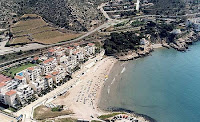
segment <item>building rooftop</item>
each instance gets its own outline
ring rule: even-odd
[[[79,53],[79,51],[74,51],[73,54],[75,55]]]
[[[55,52],[55,49],[52,49],[52,48],[47,51],[52,53]]]
[[[0,84],[2,82],[6,82],[12,80],[12,79],[8,77],[1,74],[0,75]]]
[[[94,46],[96,44],[92,43],[89,43],[88,46]]]
[[[74,43],[74,44],[72,45],[76,47],[80,45],[78,43]]]
[[[34,67],[30,67],[26,69],[33,71],[31,70],[34,70]]]
[[[18,75],[14,77],[16,78],[14,79],[22,80],[24,77]]]
[[[56,75],[60,72],[56,71],[55,71],[51,74],[54,75]]]
[[[6,83],[2,82],[0,83],[0,87],[2,87],[6,85]]]
[[[5,94],[9,96],[10,96],[17,93],[15,90],[12,90],[5,93]]]
[[[49,79],[53,77],[50,75],[45,76],[46,79]]]
[[[39,57],[34,57],[33,60],[35,60],[35,61],[39,59]]]
[[[44,61],[42,62],[45,64],[46,64],[54,60],[54,58],[50,58]]]
[[[74,47],[68,47],[68,49],[74,49]]]

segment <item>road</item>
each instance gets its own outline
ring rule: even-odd
[[[14,118],[4,114],[0,112],[0,118],[2,122],[16,122],[18,121]]]
[[[109,26],[114,25],[112,24],[119,21],[109,21],[105,23],[94,29],[79,37],[75,39],[68,41],[60,43],[48,45],[43,45],[35,43],[25,45],[25,46],[17,48],[9,47],[4,47],[7,41],[5,41],[3,42],[1,47],[0,48],[0,55],[3,55],[16,52],[19,52],[20,50],[25,51],[36,49],[47,48],[49,47],[62,45],[76,42],[83,39],[88,36],[101,29],[111,27]]]
[[[102,3],[99,7],[98,5],[98,9],[103,13],[104,17],[108,19],[109,20],[107,21],[112,20],[107,13],[107,12],[104,11],[103,7],[107,4],[109,3]]]

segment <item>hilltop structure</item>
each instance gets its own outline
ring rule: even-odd
[[[136,10],[139,11],[140,7],[140,0],[137,0],[136,6]]]

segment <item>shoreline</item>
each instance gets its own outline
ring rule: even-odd
[[[61,96],[52,101],[53,104],[58,105],[62,105],[66,106],[65,109],[72,110],[74,114],[70,115],[60,116],[56,118],[69,117],[70,117],[78,119],[91,120],[99,120],[99,116],[113,113],[118,112],[124,112],[132,115],[141,121],[147,121],[152,122],[157,121],[152,118],[146,115],[140,114],[133,111],[122,109],[124,108],[106,108],[106,109],[102,107],[102,99],[104,99],[104,97],[115,97],[117,96],[107,95],[104,94],[112,94],[110,90],[110,85],[107,84],[110,83],[111,85],[117,83],[115,82],[120,82],[120,78],[122,74],[123,74],[126,69],[126,66],[127,62],[123,62],[113,57],[106,56],[106,57],[99,61],[93,66],[87,69],[83,75],[76,74],[72,80],[74,80],[78,81],[76,86],[70,90],[69,91],[68,93]],[[156,44],[155,43],[154,48],[155,49],[163,47],[164,46],[160,44]],[[103,101],[103,105],[104,104],[108,102]],[[142,57],[147,56],[146,54]],[[115,77],[119,77],[119,78],[115,78]],[[113,86],[116,87],[118,86]]]
[[[98,104],[101,94],[101,90],[109,74],[109,73],[117,60],[115,58],[111,57],[106,57],[101,60],[97,62],[94,66],[90,68],[81,76],[80,77],[76,75],[77,81],[78,79],[77,85],[72,88],[68,93],[62,96],[60,96],[51,102],[52,103],[56,105],[62,105],[66,106],[66,109],[71,110],[72,110],[74,114],[66,116],[66,117],[70,117],[78,119],[91,120],[98,120],[98,116],[109,113],[100,109],[99,110]]]
[[[101,95],[98,104],[98,106],[100,110],[105,112],[106,113],[124,112],[133,116],[139,120],[139,121],[146,122],[144,121],[151,122],[155,122],[157,121],[149,116],[145,115],[144,114],[135,112],[136,111],[128,110],[123,108],[111,107],[107,107],[111,104],[117,104],[115,103],[111,103],[108,101],[106,100],[109,99],[111,97],[115,97],[112,93],[112,91],[108,92],[110,87],[110,90],[112,86],[112,89],[119,89],[117,88],[120,81],[121,77],[126,70],[126,66],[128,62],[122,62],[118,60],[114,65],[112,68],[111,73],[110,71],[109,76],[110,76],[104,84],[103,88],[101,90]],[[104,105],[107,104],[106,106]]]
[[[59,105],[65,105],[64,110],[71,110],[74,114],[69,115],[65,115],[56,117],[57,118],[65,118],[69,117],[84,120],[100,120],[99,117],[100,116],[115,113],[118,111],[110,111],[102,109],[99,105],[102,97],[104,96],[102,92],[106,86],[106,83],[110,82],[108,80],[111,75],[112,75],[112,71],[115,67],[117,63],[120,63],[116,58],[112,57],[106,57],[99,61],[93,66],[87,70],[86,70],[85,74],[79,77],[78,74],[71,80],[75,81],[74,80],[78,81],[76,85],[70,90],[65,94],[61,96],[58,96],[57,98],[50,102],[50,104]],[[146,121],[151,122],[155,122],[149,120],[153,120],[152,118],[142,114],[136,114],[135,112],[129,113],[129,112],[121,109],[120,112],[124,112],[128,115],[130,115],[134,117],[143,122]],[[125,65],[124,63],[122,66]],[[122,72],[121,69],[120,72]]]
[[[137,117],[137,115],[143,118],[144,119],[149,121],[152,122],[157,121],[149,116],[142,114],[140,114],[134,111],[129,110],[122,108],[108,107],[104,108],[106,107],[102,107],[102,105],[101,101],[100,100],[99,102],[98,106],[102,109],[101,110],[108,112],[125,112],[136,115]],[[117,59],[119,60],[117,61],[112,69],[112,70],[116,70],[114,71],[118,70],[118,73],[111,74],[110,72],[109,75],[113,75],[114,76],[114,74],[121,75],[124,73],[121,73],[125,71],[123,71],[125,67],[126,66],[121,66],[125,64],[126,65],[125,63],[127,63],[131,60],[137,60],[139,58],[145,57],[149,55],[149,54],[145,55],[144,56],[131,59],[125,60],[121,60]],[[152,45],[153,49],[165,48],[170,49],[175,49],[171,47],[172,48],[168,48],[169,45],[166,45],[166,46],[162,44],[156,44]],[[110,82],[111,85],[113,81],[111,80],[115,79],[115,83],[117,79],[118,80],[120,81],[120,77],[118,78],[114,77],[114,79],[113,76],[110,80],[109,78],[107,82]],[[192,45],[199,41],[200,40],[196,39],[191,41],[194,43],[190,44],[191,45]],[[103,91],[104,93],[105,94],[106,89],[102,89],[101,92],[102,95]],[[121,67],[120,71],[118,68],[117,68],[115,67]],[[101,95],[101,98],[106,97],[104,96],[103,96]],[[116,63],[118,62],[119,64]],[[178,49],[177,51],[179,51]],[[100,99],[101,100],[100,98],[99,101]]]

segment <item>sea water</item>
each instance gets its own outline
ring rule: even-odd
[[[156,49],[152,54],[152,56],[150,56],[132,61],[126,62],[118,62],[112,70],[108,80],[102,90],[101,100],[99,104],[100,108],[104,109],[113,107],[126,109],[135,111],[135,112],[146,115],[151,117],[159,122],[200,122],[200,42],[198,42],[188,48],[190,49],[186,52],[179,52],[173,49],[164,49],[166,48]]]

